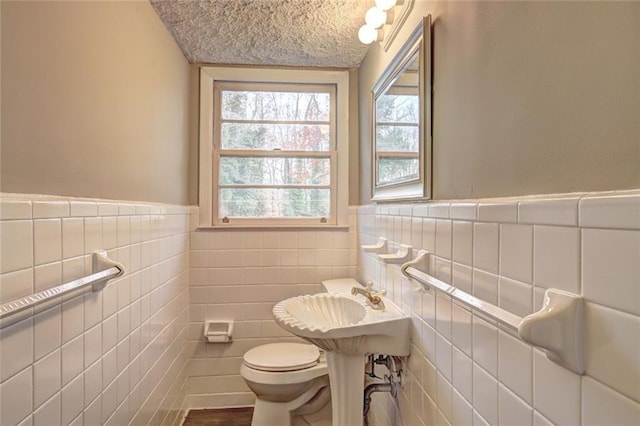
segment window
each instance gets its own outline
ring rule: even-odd
[[[329,226],[346,224],[347,184],[347,138],[348,76],[346,72],[330,71],[218,68],[204,67],[201,74],[200,173],[200,226]],[[338,111],[343,111],[343,118],[339,119]]]

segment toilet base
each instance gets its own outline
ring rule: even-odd
[[[286,404],[261,400],[260,399],[256,399],[251,426],[271,426],[273,425],[292,426],[292,419],[291,412],[282,405],[286,405]]]
[[[299,415],[297,410],[294,413],[292,426],[332,426],[332,410],[330,396],[330,389],[325,389],[327,393],[324,399],[326,401],[324,406],[318,410],[309,414]]]
[[[301,414],[311,412],[316,404],[318,409],[322,408],[330,399],[329,383],[328,379],[325,375],[325,380],[319,380],[305,392],[293,400],[288,402],[272,402],[257,398],[255,404],[251,426],[271,426],[275,425],[282,426],[292,426],[294,422],[292,418],[296,411]],[[309,407],[304,406],[310,402]]]

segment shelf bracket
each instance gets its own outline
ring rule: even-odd
[[[393,254],[378,254],[378,257],[386,263],[389,264],[399,264],[403,263],[407,261],[411,255],[412,247],[408,245],[401,244],[398,250]]]
[[[361,249],[366,252],[369,253],[375,253],[379,254],[388,252],[387,251],[387,239],[383,237],[379,237],[379,238],[376,244],[370,245],[361,245]]]

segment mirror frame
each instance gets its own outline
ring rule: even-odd
[[[388,66],[372,89],[371,101],[372,145],[372,201],[389,201],[427,199],[431,199],[432,195],[432,62],[431,35],[431,15],[427,15],[413,32]],[[400,182],[378,185],[377,181],[376,128],[377,124],[376,109],[376,101],[381,96],[391,87],[417,53],[419,60],[419,104],[420,110],[419,119],[419,178]]]

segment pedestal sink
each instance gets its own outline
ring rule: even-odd
[[[371,353],[402,356],[408,355],[410,348],[410,317],[389,300],[383,300],[386,308],[382,310],[376,310],[367,305],[362,297],[343,294],[329,294],[324,293],[294,297],[280,302],[272,309],[276,322],[286,330],[318,346],[327,352],[327,361],[331,386],[333,426],[362,426],[363,417],[363,390],[365,355]]]

